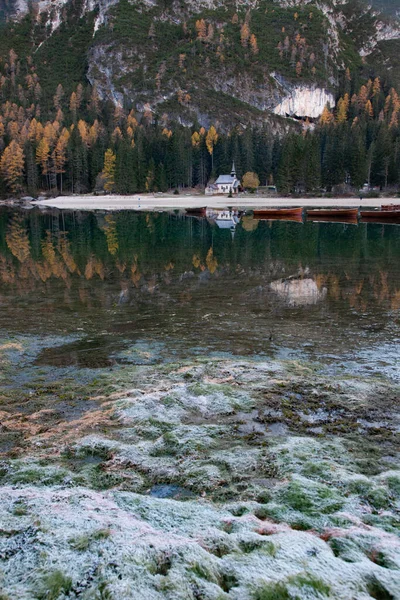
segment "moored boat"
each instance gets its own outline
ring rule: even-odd
[[[343,209],[311,209],[307,210],[307,218],[312,220],[316,219],[327,220],[338,220],[343,219],[356,220],[358,219],[359,209],[357,208],[345,208]]]
[[[268,208],[254,209],[253,214],[255,218],[266,218],[271,217],[275,218],[280,217],[298,217],[302,218],[303,213],[304,209],[303,207],[296,207],[292,208]]]
[[[400,222],[400,210],[389,210],[386,209],[382,210],[375,210],[361,211],[360,215],[363,220],[374,221],[383,221]]]

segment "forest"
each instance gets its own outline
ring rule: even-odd
[[[330,192],[337,186],[346,185],[356,191],[366,182],[381,189],[398,186],[400,182],[400,99],[396,89],[386,86],[377,76],[356,87],[349,69],[343,74],[340,94],[335,109],[325,108],[319,120],[285,121],[285,127],[273,131],[270,124],[260,128],[237,126],[230,131],[220,129],[217,121],[207,129],[196,124],[189,127],[170,121],[167,114],[158,115],[148,107],[140,114],[118,105],[102,101],[95,87],[78,84],[71,94],[66,93],[60,83],[55,87],[51,105],[47,101],[43,106],[40,80],[34,69],[21,78],[17,54],[11,50],[8,65],[9,78],[2,77],[0,83],[12,100],[5,100],[0,107],[0,192],[3,197],[28,194],[35,197],[41,192],[53,194],[99,192],[132,193],[178,191],[184,188],[203,187],[220,173],[229,172],[234,159],[239,177],[250,171],[256,173],[262,185],[275,184],[281,194]]]

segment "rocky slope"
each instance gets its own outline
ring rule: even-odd
[[[58,82],[68,91],[79,82],[89,82],[97,88],[101,98],[143,112],[168,116],[188,125],[198,122],[206,126],[215,121],[256,122],[277,121],[273,115],[318,118],[326,104],[333,106],[346,67],[357,74],[367,66],[368,75],[379,74],[379,64],[388,60],[388,54],[396,54],[391,45],[400,38],[400,31],[394,22],[387,22],[357,0],[292,1],[256,0],[242,2],[211,0],[176,2],[172,0],[44,0],[32,4],[26,0],[8,0],[0,11],[3,30],[0,52],[5,72],[10,49],[17,53],[21,70],[26,71],[33,61],[46,95],[51,99]],[[31,56],[26,67],[22,61]],[[369,55],[375,56],[369,66]],[[392,75],[396,79],[396,68]]]

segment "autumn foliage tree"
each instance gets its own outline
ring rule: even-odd
[[[10,144],[5,149],[0,162],[0,171],[8,186],[11,192],[15,193],[19,192],[22,186],[22,177],[24,170],[24,154],[22,149],[18,143],[13,139]]]
[[[244,188],[253,191],[257,189],[259,187],[260,183],[258,175],[254,172],[246,172],[242,180],[242,184]]]
[[[212,160],[212,170],[214,164],[213,160],[214,156],[214,148],[218,140],[218,134],[215,127],[212,125],[208,131],[207,133],[206,140],[206,146],[208,151],[211,156]]]
[[[105,191],[110,192],[113,190],[115,183],[116,156],[110,147],[105,153],[104,158],[104,165],[102,173],[104,180],[104,187]]]

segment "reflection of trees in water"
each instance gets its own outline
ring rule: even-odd
[[[105,224],[103,228],[106,237],[108,250],[113,257],[117,252],[119,247],[117,229],[117,224],[114,215],[106,215],[105,220]]]
[[[5,209],[0,212],[0,283],[14,287],[18,294],[29,293],[55,281],[62,281],[67,291],[74,287],[81,302],[87,306],[102,302],[107,305],[110,288],[87,289],[89,282],[100,281],[114,285],[119,282],[123,300],[131,286],[135,289],[154,293],[161,287],[179,281],[185,293],[180,292],[181,301],[188,302],[192,297],[190,289],[195,286],[199,276],[232,276],[246,283],[257,278],[262,285],[292,274],[304,279],[307,268],[319,298],[328,300],[345,302],[352,308],[363,310],[372,302],[396,309],[400,308],[400,291],[388,261],[400,256],[400,241],[397,228],[389,226],[366,226],[354,227],[342,225],[308,224],[259,222],[255,228],[250,218],[237,227],[234,242],[228,231],[222,230],[204,220],[188,219],[164,213],[115,213],[105,215],[81,212],[40,214],[36,211],[21,213]],[[65,292],[65,303],[71,302],[71,296]]]
[[[13,255],[17,258],[19,262],[24,263],[30,256],[30,245],[28,233],[23,215],[17,214],[12,216],[8,224],[6,236],[5,237],[7,246]]]

